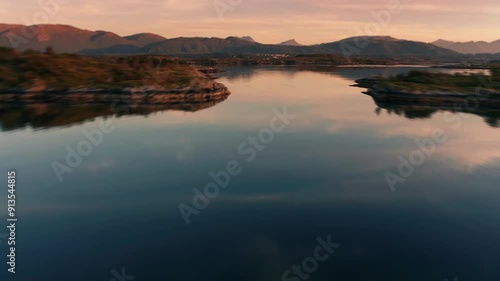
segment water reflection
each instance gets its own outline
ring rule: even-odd
[[[498,262],[500,223],[498,179],[500,152],[498,130],[485,124],[482,117],[464,113],[461,126],[455,130],[445,121],[443,111],[398,111],[413,118],[403,118],[380,107],[374,112],[374,101],[359,88],[348,86],[356,79],[368,76],[395,74],[411,69],[333,69],[255,68],[230,68],[219,80],[232,92],[231,98],[215,107],[190,114],[176,110],[158,111],[147,118],[131,115],[121,118],[110,117],[116,127],[71,174],[66,174],[63,182],[59,183],[50,164],[54,161],[65,163],[67,145],[75,149],[84,137],[82,130],[94,130],[102,117],[83,109],[79,114],[90,114],[84,118],[74,118],[82,125],[62,120],[72,118],[73,110],[47,124],[60,126],[53,130],[22,130],[0,134],[0,170],[18,169],[22,186],[17,193],[22,200],[23,227],[19,234],[23,245],[19,252],[24,270],[19,273],[19,280],[65,280],[69,275],[74,280],[110,280],[110,270],[126,267],[128,273],[142,280],[155,280],[168,276],[169,280],[183,281],[204,280],[281,280],[283,272],[312,254],[317,238],[332,235],[333,240],[343,245],[307,280],[355,280],[412,281],[453,279],[457,275],[462,280],[499,280]],[[383,172],[397,170],[400,156],[407,158],[417,147],[414,139],[430,137],[434,128],[444,129],[450,141],[436,150],[395,193],[390,193]],[[210,172],[222,170],[232,160],[239,161],[244,169],[187,227],[179,212],[179,203],[191,203],[194,188],[201,188],[211,181]],[[284,107],[297,116],[250,164],[238,152],[238,145],[267,126],[275,108]],[[25,127],[42,122],[32,119]],[[2,193],[0,201],[7,202],[6,193]]]
[[[374,103],[378,106],[375,111],[379,117],[383,108],[389,115],[393,114],[404,117],[410,119],[428,119],[432,118],[435,113],[442,111],[456,113],[467,113],[476,115],[484,118],[484,121],[490,126],[496,128],[500,128],[500,110],[495,109],[483,108],[479,108],[475,110],[468,110],[465,108],[456,107],[456,108],[432,106],[414,105],[401,105],[389,103],[386,103],[377,99],[376,97],[373,97]]]
[[[80,124],[94,120],[97,118],[104,118],[126,116],[148,116],[155,113],[171,110],[189,112],[195,112],[210,108],[225,100],[195,103],[182,103],[155,105],[145,105],[117,104],[113,106],[106,104],[68,105],[62,105],[49,103],[27,104],[4,104],[0,105],[0,129],[3,131],[11,131],[30,127],[37,130],[58,127],[66,127]]]
[[[300,73],[318,73],[330,76],[334,79],[341,79],[348,83],[354,83],[354,80],[361,78],[375,76],[381,76],[385,77],[403,74],[416,69],[453,74],[457,73],[490,75],[490,71],[478,69],[477,70],[459,69],[432,68],[416,65],[418,66],[392,67],[345,67],[323,66],[292,66],[260,67],[235,67],[223,75],[224,78],[231,82],[239,81],[243,83],[250,81],[256,76],[273,73],[278,74],[292,80]],[[490,126],[496,128],[500,127],[500,110],[488,108],[480,108],[473,110],[468,110],[463,107],[444,107],[417,105],[402,105],[384,102],[372,96],[374,102],[378,107],[375,111],[378,117],[384,108],[388,114],[393,114],[410,119],[431,119],[436,112],[445,111],[455,113],[464,113],[473,114],[484,118],[484,121]],[[313,86],[315,81],[311,78],[310,89],[317,90],[318,87]],[[360,88],[359,93],[363,92]],[[358,107],[363,109],[363,106]]]
[[[262,67],[229,67],[227,72],[223,73],[222,76],[230,81],[233,81],[239,79],[249,81],[251,80],[253,76],[258,75],[263,71],[270,72],[278,72],[282,75],[287,75],[289,79],[302,72],[308,72],[321,73],[335,76],[354,81],[354,80],[375,75],[385,76],[389,76],[406,73],[412,70],[419,69],[423,69],[442,72],[451,73],[457,72],[449,69],[441,69],[431,68],[424,66],[403,66],[391,67],[387,66],[369,67],[345,67],[327,66],[302,65],[298,66],[284,66]],[[462,69],[457,71],[462,73]]]

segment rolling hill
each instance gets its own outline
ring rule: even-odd
[[[150,44],[153,43],[165,40],[167,39],[159,35],[151,33],[140,33],[135,35],[125,36],[124,38],[130,41],[135,42],[137,46],[145,46]]]
[[[449,56],[455,56],[460,54],[453,51],[432,45],[427,43],[404,40],[400,40],[390,37],[354,37],[335,42],[309,46],[284,45],[280,44],[276,45],[262,44],[249,41],[234,37],[229,37],[225,39],[217,38],[176,38],[151,44],[138,50],[139,53],[154,54],[187,55],[220,54],[258,54],[281,53],[294,55],[295,54],[332,54],[356,56],[389,57],[412,56],[426,57]],[[365,46],[360,45],[359,42],[364,42]]]
[[[495,41],[490,43],[483,41],[456,42],[439,39],[432,44],[441,47],[450,49],[460,53],[467,54],[480,54],[485,53],[494,54],[500,52],[500,40]]]
[[[427,43],[407,40],[402,40],[387,36],[363,36],[359,37],[353,37],[341,40],[337,42],[322,44],[322,46],[339,54],[350,54],[354,56],[370,56],[393,57],[409,56],[424,57],[446,57],[458,55],[457,52]]]
[[[257,42],[250,36],[245,36],[241,37],[241,39],[252,42]]]
[[[303,45],[298,43],[295,39],[291,39],[289,40],[288,40],[278,44],[278,45],[291,46],[303,46]]]
[[[103,31],[92,31],[81,29],[66,25],[39,25],[29,26],[0,24],[0,46],[11,47],[21,50],[33,49],[34,50],[43,50],[50,45],[56,52],[65,53],[73,53],[88,49],[98,49],[107,48],[118,45],[129,45],[137,47],[141,47],[148,44],[166,39],[158,35],[150,34],[139,34],[123,37],[111,32]]]
[[[0,46],[10,47],[14,46],[17,50],[43,50],[50,46],[58,53],[78,53],[96,55],[102,55],[117,54],[121,55],[134,54],[188,55],[226,55],[249,54],[287,54],[291,55],[306,54],[328,54],[390,58],[399,57],[428,57],[432,58],[441,57],[460,56],[457,52],[427,43],[405,40],[401,40],[390,37],[377,36],[353,37],[335,42],[306,46],[300,45],[294,39],[278,44],[262,44],[254,41],[248,36],[243,37],[211,38],[200,37],[190,38],[183,37],[168,39],[158,35],[149,33],[143,33],[122,37],[114,33],[106,31],[92,31],[81,29],[66,25],[43,25],[29,26],[0,24]]]

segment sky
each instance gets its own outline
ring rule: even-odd
[[[455,41],[492,41],[500,39],[500,0],[358,0],[353,1],[343,0],[98,0],[1,0],[0,5],[0,22],[16,24],[66,24],[85,29],[111,31],[123,36],[143,32],[153,32],[168,38],[181,37],[209,37],[250,36],[260,43],[278,43],[292,38],[303,44],[313,44],[336,41],[347,37],[366,35],[374,36],[387,35],[402,39],[430,42],[440,39]]]

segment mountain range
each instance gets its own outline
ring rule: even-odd
[[[465,54],[479,54],[488,53],[492,54],[496,53],[500,53],[500,40],[495,41],[490,43],[483,41],[456,42],[439,39],[433,43],[434,45],[453,50],[454,51]]]
[[[291,39],[286,41],[285,41],[278,44],[278,45],[291,46],[303,46],[303,45],[298,43],[295,39]],[[241,39],[252,42],[256,43],[258,42],[251,37],[249,36],[244,36],[239,38],[241,38]]]
[[[129,46],[134,49],[139,48],[152,43],[167,39],[156,34],[144,33],[123,37],[111,32],[105,31],[92,31],[81,29],[66,25],[38,25],[30,26],[16,25],[0,24],[0,46],[11,47],[22,50],[32,49],[35,50],[44,50],[49,46],[53,47],[56,52],[76,53],[86,49],[98,49],[107,48],[115,46]]]
[[[293,46],[303,46],[303,45],[298,43],[295,39],[291,39],[289,40],[288,40],[278,44],[278,45]]]
[[[184,55],[206,55],[267,54],[333,54],[359,56],[386,57],[448,57],[461,55],[455,51],[428,43],[406,40],[402,40],[386,36],[376,36],[354,37],[334,42],[305,46],[299,44],[293,39],[277,44],[260,44],[248,36],[243,37],[211,38],[199,37],[189,38],[183,37],[167,39],[159,35],[148,33],[142,33],[123,37],[108,31],[90,31],[67,25],[39,25],[29,26],[5,24],[0,24],[0,46],[11,47],[21,50],[43,50],[50,46],[57,52],[90,54],[95,55],[118,54],[147,54]]]

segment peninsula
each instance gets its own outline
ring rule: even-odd
[[[355,86],[369,89],[364,93],[373,97],[375,102],[384,104],[415,105],[432,106],[442,108],[467,109],[471,111],[480,108],[489,108],[500,109],[500,65],[495,65],[491,67],[489,75],[477,74],[456,74],[438,73],[422,71],[412,71],[407,74],[388,77],[373,77],[356,80]]]
[[[49,47],[43,53],[29,50],[22,52],[7,48],[0,48],[0,103],[41,103],[49,102],[67,104],[111,103],[118,101],[130,103],[138,105],[184,103],[198,103],[222,101],[230,94],[229,90],[223,85],[214,81],[213,77],[178,60],[165,56],[144,55],[128,56],[87,56],[75,54],[57,54]]]

